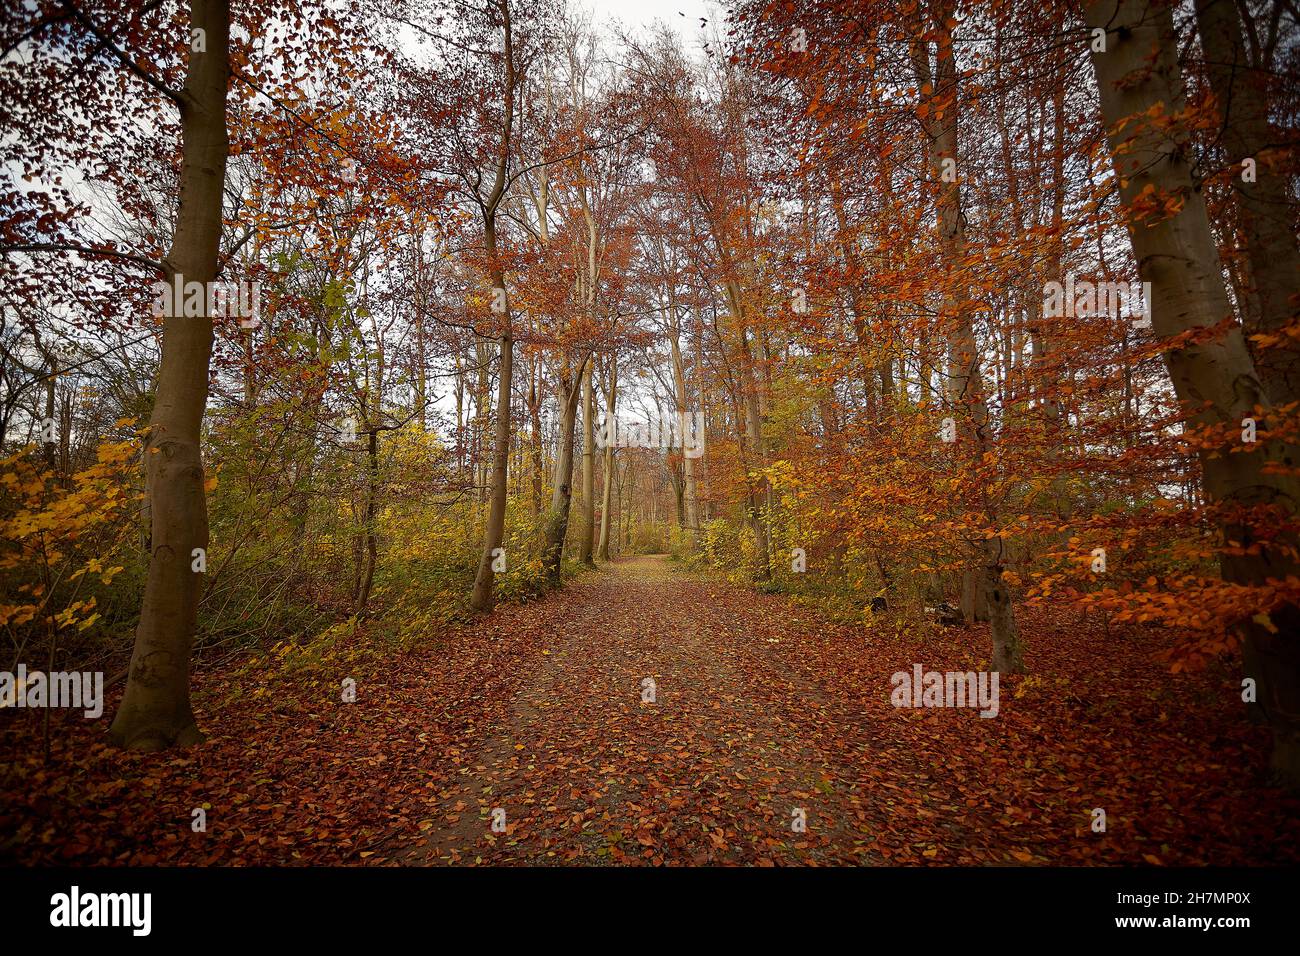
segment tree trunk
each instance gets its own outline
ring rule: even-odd
[[[1164,340],[1194,329],[1217,326],[1232,314],[1203,197],[1191,181],[1189,136],[1139,120],[1119,127],[1121,121],[1150,111],[1180,117],[1185,105],[1172,13],[1166,4],[1144,0],[1103,0],[1087,6],[1087,25],[1107,29],[1107,51],[1091,53],[1124,208],[1131,208],[1145,189],[1154,188],[1156,197],[1179,197],[1182,207],[1159,222],[1129,218],[1129,232],[1141,279],[1152,283],[1151,320],[1155,333]],[[1236,435],[1244,418],[1269,405],[1239,326],[1232,324],[1220,335],[1164,351],[1174,389],[1193,428],[1220,425]],[[1300,609],[1288,606],[1271,613],[1275,634],[1255,622],[1246,626],[1244,653],[1246,674],[1256,680],[1258,707],[1274,729],[1273,767],[1288,785],[1300,787]],[[1294,515],[1299,489],[1293,477],[1269,472],[1268,463],[1294,468],[1295,449],[1279,442],[1262,440],[1248,453],[1201,451],[1205,495],[1215,504],[1234,506],[1271,505]],[[1224,580],[1252,586],[1297,573],[1296,563],[1282,552],[1297,545],[1292,534],[1261,542],[1254,528],[1229,518],[1223,524],[1224,539],[1241,545],[1219,557]]]
[[[593,418],[594,408],[592,378],[593,371],[590,364],[586,367],[583,379],[583,452],[582,475],[582,502],[580,560],[584,565],[594,566],[593,557],[594,512],[594,427]]]
[[[576,381],[571,382],[561,379],[561,427],[559,452],[556,463],[552,498],[544,533],[543,564],[548,581],[554,586],[560,584],[563,548],[567,532],[571,503],[571,488],[577,408],[581,392]],[[579,377],[585,373],[585,365],[579,369]]]
[[[636,476],[632,458],[629,457],[627,466],[624,472],[623,490],[627,492],[625,500],[620,501],[621,518],[623,522],[622,546],[624,553],[631,553],[632,544],[633,520],[634,516],[632,505],[635,495]]]
[[[49,370],[46,383],[45,412],[45,420],[53,424],[56,408],[56,399],[58,368],[57,356],[51,351],[46,354],[47,363]],[[56,476],[56,458],[57,446],[55,440],[45,441],[42,435],[42,448],[46,466],[51,476]],[[43,432],[45,426],[41,423]]]
[[[372,586],[377,560],[377,544],[376,521],[379,489],[378,446],[378,431],[372,426],[368,431],[367,454],[367,489],[363,528],[364,554],[359,578],[354,595],[354,614],[359,617],[365,613]]]
[[[466,443],[465,440],[465,420],[464,411],[465,389],[465,376],[460,352],[458,348],[454,354],[455,362],[455,388],[456,410],[456,447],[457,475],[459,479],[464,480]]]
[[[1001,673],[1018,673],[1024,670],[1022,650],[1009,590],[1002,577],[1003,567],[1001,561],[993,561],[983,568],[982,590],[993,642],[992,670]]]
[[[699,518],[695,458],[687,453],[691,437],[687,430],[688,417],[691,413],[679,343],[675,309],[673,305],[674,316],[670,339],[679,428],[681,432],[683,447],[684,503],[687,528],[693,533],[699,531]],[[702,442],[704,437],[702,428],[701,434],[693,436],[695,441]]]
[[[499,379],[489,507],[482,552],[471,595],[471,609],[486,613],[493,607],[495,570],[493,566],[498,556],[506,556],[500,549],[503,540],[508,489],[508,467],[511,439],[513,348],[511,306],[497,244],[496,225],[497,210],[505,194],[510,156],[516,81],[511,20],[508,0],[499,0],[503,21],[503,47],[505,70],[503,96],[503,122],[493,189],[482,209],[489,275],[495,289],[501,290],[502,304],[501,329],[498,339],[499,353]]]
[[[208,547],[208,527],[200,440],[214,330],[204,302],[204,321],[178,314],[165,317],[161,362],[155,404],[145,448],[145,480],[151,515],[150,562],[125,692],[109,734],[123,748],[149,751],[197,743],[203,739],[192,710],[189,691],[190,665],[201,585],[200,575],[192,569],[193,551]],[[228,0],[191,0],[191,26],[206,31],[206,53],[190,53],[181,108],[182,154],[177,225],[165,264],[164,281],[211,283],[217,276],[228,143],[226,104],[229,70],[228,50],[230,21]]]
[[[603,464],[604,475],[602,496],[601,519],[597,556],[600,560],[608,562],[610,558],[611,504],[611,492],[613,484],[615,463],[612,431],[615,426],[615,409],[617,393],[617,369],[615,361],[611,361],[610,386],[605,395],[606,407],[606,436]]]
[[[493,589],[495,573],[493,563],[503,540],[507,494],[508,462],[510,447],[511,380],[513,357],[513,339],[508,330],[498,339],[500,360],[496,428],[493,453],[488,517],[485,529],[484,544],[471,598],[471,608],[483,612],[491,610],[494,598]],[[509,319],[507,304],[507,324]]]
[[[730,309],[737,326],[737,345],[735,359],[742,384],[743,395],[745,436],[749,454],[757,460],[752,462],[742,456],[742,466],[745,470],[745,481],[748,492],[747,515],[753,533],[757,563],[756,571],[758,580],[768,580],[771,574],[768,534],[762,512],[766,499],[766,479],[753,477],[753,472],[765,466],[765,451],[762,430],[762,417],[759,405],[757,385],[753,373],[753,359],[745,324],[746,320],[741,289],[735,282],[729,282],[726,287]]]
[[[488,459],[484,452],[487,441],[488,422],[492,412],[491,400],[489,395],[490,375],[489,368],[491,356],[489,344],[481,341],[475,341],[475,352],[478,367],[473,399],[475,411],[470,453],[474,461],[477,501],[486,502],[490,496]]]
[[[968,622],[989,621],[988,593],[986,586],[987,576],[983,567],[964,569],[961,578],[961,597],[960,606],[964,619]],[[998,640],[995,634],[994,641]]]
[[[1240,167],[1245,158],[1255,161],[1255,182],[1244,181],[1240,169],[1233,169],[1232,182],[1237,199],[1250,269],[1250,291],[1258,311],[1258,331],[1276,332],[1296,317],[1300,301],[1300,248],[1292,222],[1292,207],[1285,176],[1271,164],[1270,150],[1281,138],[1271,133],[1264,71],[1250,68],[1239,13],[1234,0],[1196,0],[1195,5],[1208,77],[1221,120],[1220,139],[1232,167]],[[1300,399],[1300,380],[1292,348],[1259,348],[1255,358],[1256,369],[1270,400],[1279,405]]]
[[[544,461],[542,441],[541,410],[541,399],[537,384],[537,360],[535,356],[530,360],[529,371],[529,389],[527,399],[530,425],[529,448],[531,463],[530,482],[533,515],[540,515],[542,510],[544,480],[543,475]]]
[[[944,260],[958,267],[965,253],[965,229],[961,206],[957,116],[958,80],[950,25],[951,2],[935,7],[933,35],[937,36],[935,66],[931,71],[928,43],[916,36],[910,51],[919,89],[930,89],[930,117],[924,124],[930,143],[931,174],[939,186],[936,202],[941,243],[945,248]],[[948,400],[957,417],[959,434],[968,452],[967,465],[975,475],[994,445],[968,293],[947,288],[942,312],[950,324],[948,351],[949,377]],[[995,591],[1005,597],[1005,586],[1001,584],[1004,555],[1001,538],[977,544],[975,566],[963,577],[968,596],[964,602],[977,620],[981,608],[987,613]],[[1016,672],[1023,670],[1021,648],[1009,598],[996,614],[989,613],[995,671]],[[991,525],[997,517],[982,487],[986,518]],[[994,579],[1000,587],[989,590]],[[944,175],[955,169],[957,175]]]

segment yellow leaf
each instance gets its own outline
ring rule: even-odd
[[[1253,616],[1251,619],[1254,623],[1258,624],[1271,634],[1278,634],[1278,629],[1271,620],[1269,614],[1261,612]]]

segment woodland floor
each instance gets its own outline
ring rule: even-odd
[[[42,758],[37,714],[11,712],[0,719],[0,859],[31,863],[404,864],[1272,864],[1300,860],[1300,802],[1262,785],[1267,735],[1240,715],[1237,674],[1229,667],[1177,676],[1153,660],[1162,649],[1152,631],[1122,631],[1021,609],[1031,678],[1004,681],[999,716],[981,720],[974,710],[900,710],[889,703],[890,675],[920,662],[928,669],[980,669],[988,659],[986,628],[901,630],[830,625],[808,606],[672,568],[664,558],[617,561],[532,604],[511,606],[408,652],[346,658],[326,674],[211,668],[195,675],[195,708],[210,740],[198,749],[153,756],[115,752],[103,744],[106,723],[59,715],[51,760]],[[357,680],[356,703],[339,701],[340,680]],[[192,832],[192,810],[206,805],[207,832]],[[1106,809],[1107,832],[1091,832],[1091,810]],[[507,832],[492,833],[492,809],[504,809]],[[790,829],[794,809],[806,811],[807,833]],[[654,704],[640,700],[647,676],[657,684]]]

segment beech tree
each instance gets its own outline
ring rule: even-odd
[[[1108,0],[1088,5],[1084,18],[1091,30],[1104,32],[1105,42],[1090,47],[1122,201],[1140,274],[1152,284],[1151,322],[1157,334],[1172,341],[1164,354],[1174,388],[1197,432],[1206,495],[1217,504],[1225,542],[1220,561],[1226,581],[1249,585],[1278,583],[1295,576],[1296,452],[1289,440],[1265,437],[1254,447],[1240,449],[1240,431],[1247,419],[1267,420],[1273,404],[1263,387],[1228,297],[1203,198],[1192,179],[1186,144],[1184,90],[1171,8],[1158,0]],[[1244,623],[1246,672],[1259,683],[1258,704],[1274,730],[1273,766],[1288,782],[1300,782],[1300,624],[1300,607],[1289,601],[1271,612],[1269,624],[1254,620]],[[1262,533],[1258,511],[1272,518],[1270,531]],[[1165,117],[1169,131],[1139,117]]]

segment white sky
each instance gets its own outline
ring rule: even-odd
[[[705,0],[573,0],[574,5],[590,11],[594,25],[608,27],[619,21],[628,29],[649,27],[657,20],[661,20],[685,39],[688,50],[695,50],[703,38],[721,24],[725,14],[725,3],[712,3]],[[702,30],[700,21],[703,17],[710,21],[708,28]]]

